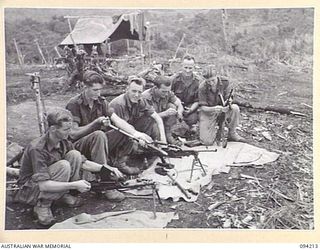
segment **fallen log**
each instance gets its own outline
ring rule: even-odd
[[[259,110],[265,111],[269,111],[276,112],[281,114],[294,115],[300,116],[307,117],[308,115],[301,112],[296,111],[290,108],[275,106],[267,106],[265,107],[253,105],[251,103],[247,102],[234,101],[234,103],[241,107],[249,108]]]

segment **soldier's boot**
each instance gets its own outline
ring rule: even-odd
[[[68,207],[72,208],[82,206],[83,204],[83,200],[81,198],[77,197],[74,196],[68,193],[66,194],[65,194],[59,199],[59,203],[60,202],[64,204]]]
[[[244,142],[245,144],[246,140],[246,139],[241,136],[235,131],[231,131],[230,133],[229,131],[228,137],[228,141],[240,142]]]
[[[120,202],[126,198],[124,194],[117,190],[106,190],[103,194],[104,198],[105,198],[110,201],[113,202]]]
[[[141,170],[137,167],[132,167],[127,165],[126,162],[127,157],[124,157],[118,161],[117,167],[121,173],[122,172],[123,174],[130,175],[137,175],[141,173]]]
[[[55,219],[53,216],[51,209],[52,201],[46,200],[39,200],[36,205],[33,209],[34,216],[38,219],[39,224],[46,226],[47,226],[51,225],[55,223]]]

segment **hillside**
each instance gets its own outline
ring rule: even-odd
[[[223,34],[221,10],[145,10],[146,20],[150,22],[151,45],[153,55],[165,58],[172,57],[181,38],[185,33],[185,38],[178,56],[188,53],[197,54],[205,52],[203,59],[209,60],[221,53],[225,53],[227,43],[230,52],[237,56],[261,60],[273,59],[295,65],[300,63],[309,67],[312,63],[313,45],[313,23],[314,11],[310,8],[303,9],[250,9],[242,10],[234,9],[226,11],[226,16],[224,20],[225,38]],[[48,59],[57,56],[54,47],[65,38],[69,31],[67,20],[62,16],[69,15],[84,15],[88,16],[95,15],[112,15],[131,11],[133,10],[91,9],[5,9],[6,57],[8,62],[17,63],[17,57],[13,41],[14,37],[20,46],[26,62],[33,63],[41,63],[40,56],[35,44],[34,40],[38,39],[40,45]],[[75,18],[72,23],[74,26]]]

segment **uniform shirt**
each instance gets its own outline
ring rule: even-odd
[[[158,87],[154,87],[152,88],[147,90],[142,93],[142,97],[147,101],[147,103],[153,107],[157,113],[163,112],[169,108],[168,106],[171,102],[173,104],[176,102],[177,98],[171,90],[164,98],[162,98],[154,92],[157,88]]]
[[[176,96],[180,99],[184,106],[188,106],[194,104],[192,103],[198,102],[198,92],[199,84],[201,80],[201,78],[193,73],[191,77],[189,78],[184,77],[184,75],[180,72],[173,76],[172,81],[172,90]]]
[[[106,116],[111,117],[111,116],[114,112],[114,111],[109,105],[105,98],[100,96],[97,100],[94,100],[92,110],[89,106],[88,101],[85,96],[84,93],[82,93],[72,98],[71,98],[66,107],[66,109],[70,111],[72,113],[74,121],[78,123],[80,127],[81,126],[84,126],[92,122],[99,117],[104,116]]]
[[[147,103],[145,99],[140,99],[138,103],[132,103],[129,99],[127,93],[124,93],[114,99],[110,102],[110,106],[119,117],[126,121],[130,124],[134,125],[134,122],[143,116],[149,116],[155,112],[154,108]]]
[[[228,79],[221,77],[217,77],[215,80],[218,85],[217,87],[217,91],[214,92],[209,84],[207,80],[201,82],[199,88],[199,105],[202,106],[207,106],[211,107],[219,105],[222,105],[219,95],[221,93],[223,97],[224,101],[228,98],[231,88],[231,84],[230,86]]]
[[[60,160],[64,159],[65,156],[69,151],[74,149],[73,144],[67,140],[63,140],[59,142],[57,146],[50,143],[49,139],[49,135],[48,133],[32,141],[26,148],[23,155],[21,163],[20,174],[18,183],[23,184],[31,178],[35,182],[41,181],[50,180],[50,175],[48,169],[49,166]]]

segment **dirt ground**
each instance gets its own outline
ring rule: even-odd
[[[174,220],[168,224],[167,228],[228,228],[275,229],[314,229],[313,160],[313,125],[312,100],[312,72],[301,71],[280,65],[274,65],[268,68],[255,68],[249,71],[233,70],[230,74],[238,87],[236,98],[261,106],[276,105],[283,107],[290,107],[306,116],[283,115],[275,112],[265,112],[254,109],[241,108],[241,125],[239,133],[248,139],[249,143],[280,154],[280,158],[275,162],[257,167],[248,166],[232,168],[229,174],[220,174],[212,177],[212,182],[202,190],[197,201],[192,203],[165,200],[162,205],[157,204],[157,211],[167,212],[174,211],[179,215],[179,220]],[[18,70],[7,70],[7,142],[17,142],[23,147],[32,139],[39,135],[35,104],[32,98],[28,77]],[[151,199],[142,200],[129,198],[120,203],[111,203],[98,197],[93,192],[81,195],[86,201],[84,206],[72,209],[64,207],[54,207],[53,211],[58,222],[83,212],[95,214],[113,210],[115,211],[135,208],[141,210],[152,211],[153,204]],[[64,107],[69,98],[76,93],[66,91],[63,84],[56,79],[63,79],[64,71],[51,70],[42,72],[42,80],[45,97],[45,103],[48,110],[55,106]],[[9,230],[26,229],[38,229],[42,228],[31,216],[31,207],[10,202],[9,195],[6,202],[5,229]],[[221,201],[225,202],[210,211],[210,205]],[[262,135],[263,128],[271,136],[270,141]],[[240,177],[242,173],[256,178],[251,179]],[[236,197],[239,201],[230,201]],[[119,91],[118,87],[113,89]]]

